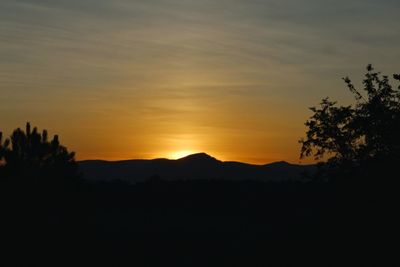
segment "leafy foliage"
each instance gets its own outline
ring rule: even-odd
[[[363,91],[356,89],[351,80],[347,77],[343,79],[355,98],[355,103],[350,106],[339,106],[327,98],[323,99],[319,107],[309,108],[315,114],[305,123],[307,127],[306,138],[299,141],[302,145],[301,152],[301,157],[313,156],[317,160],[321,160],[326,156],[330,157],[327,162],[335,166],[342,166],[347,165],[354,166],[369,162],[400,162],[400,86],[395,88],[390,84],[387,76],[375,71],[372,66],[368,64],[363,85]],[[393,79],[400,81],[400,75],[394,74]]]

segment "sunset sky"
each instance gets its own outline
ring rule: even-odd
[[[341,78],[348,75],[359,85],[367,64],[371,63],[379,70],[386,74],[400,73],[400,0],[145,0],[0,0],[0,130],[8,134],[17,127],[23,127],[27,121],[40,128],[61,136],[61,142],[76,153],[79,159],[175,158],[196,152],[206,152],[222,160],[233,160],[260,164],[281,160],[299,163],[299,140],[305,133],[304,122],[311,114],[308,108],[328,96],[345,104],[350,103],[351,97]]]

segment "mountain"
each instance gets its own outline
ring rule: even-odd
[[[205,179],[247,180],[270,181],[295,180],[302,179],[304,173],[311,173],[315,171],[315,165],[297,165],[284,162],[279,162],[263,165],[256,165],[238,162],[223,162],[205,153],[198,153],[175,160],[164,159],[142,160],[109,161],[95,160],[88,160],[78,162],[80,169],[83,174],[85,179],[93,181],[108,181],[118,179],[128,181],[132,183],[144,181],[152,177],[158,177],[164,180],[182,180]]]

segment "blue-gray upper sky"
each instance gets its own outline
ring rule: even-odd
[[[352,98],[340,78],[349,75],[359,84],[366,65],[370,62],[385,74],[400,73],[400,1],[342,0],[150,0],[143,1],[106,0],[0,0],[0,128],[7,132],[29,120],[34,124],[60,134],[66,144],[78,152],[78,158],[102,158],[109,159],[139,157],[176,156],[188,152],[205,151],[226,160],[243,160],[258,163],[279,160],[297,161],[298,155],[298,140],[304,133],[303,123],[310,114],[307,109],[326,96],[348,103]]]

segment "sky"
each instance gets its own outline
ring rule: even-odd
[[[195,152],[206,152],[222,160],[239,161],[261,164],[283,160],[294,163],[307,163],[311,160],[299,160],[299,139],[305,135],[304,123],[312,114],[307,108],[316,105],[327,95],[343,104],[351,103],[352,99],[341,78],[349,75],[359,86],[367,64],[372,63],[376,69],[386,74],[400,73],[400,0],[145,0],[0,0],[0,130],[8,134],[28,121],[40,129],[47,128],[50,134],[59,134],[64,145],[77,153],[77,159],[97,159],[114,160],[138,158],[176,158]]]

